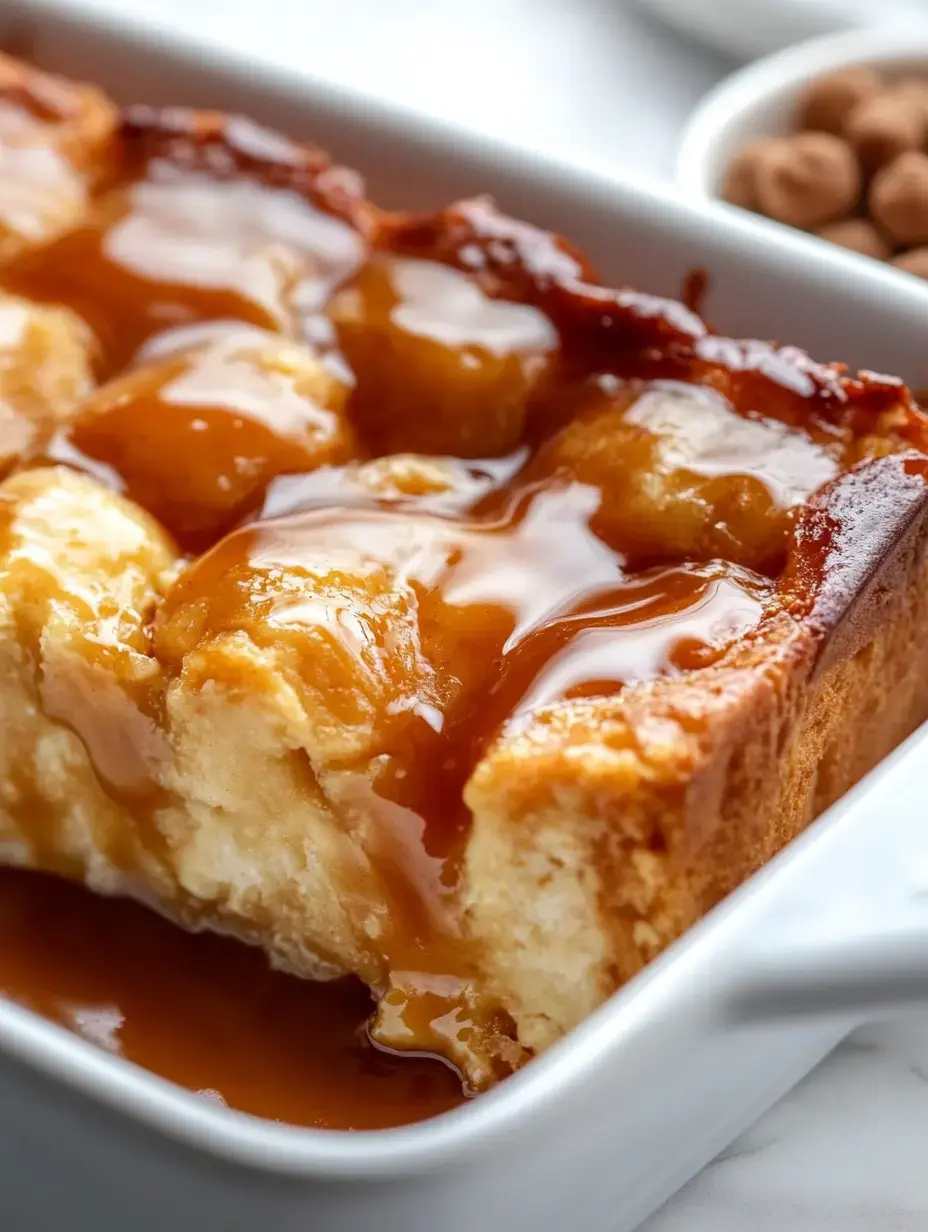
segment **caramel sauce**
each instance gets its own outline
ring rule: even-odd
[[[45,145],[10,141],[7,134],[0,131],[0,214],[0,229],[17,234],[30,234],[30,219],[41,218],[44,226],[51,228],[60,221],[66,223],[84,202],[84,185],[82,179],[59,152]]]
[[[388,506],[407,507],[422,511],[462,515],[507,485],[524,466],[529,454],[527,449],[521,448],[499,458],[466,460],[453,457],[433,457],[415,454],[397,454],[346,467],[321,467],[309,474],[277,476],[268,486],[263,504],[255,520],[259,522],[313,509]]]
[[[204,1096],[251,1114],[298,1125],[337,1129],[378,1129],[425,1119],[459,1104],[463,1096],[458,1076],[438,1060],[392,1056],[368,1042],[363,1026],[372,1009],[368,992],[353,980],[321,985],[272,972],[260,952],[216,935],[186,933],[137,904],[92,896],[78,886],[18,870],[0,872],[0,993],[108,1050]]]
[[[661,439],[664,466],[683,467],[701,477],[711,479],[735,476],[751,477],[767,490],[772,502],[787,510],[835,477],[840,469],[839,435],[812,423],[803,434],[792,430],[779,421],[754,415],[738,415],[724,399],[670,382],[662,382],[638,397],[625,414],[627,424],[644,428],[648,434]]]
[[[164,734],[160,700],[195,652],[206,679],[226,637],[245,635],[292,687],[318,728],[345,734],[344,750],[303,768],[330,805],[355,820],[391,910],[380,944],[393,980],[380,1006],[395,1039],[464,1042],[471,1027],[461,990],[476,967],[462,933],[456,890],[470,818],[462,794],[477,761],[501,733],[518,731],[541,708],[710,665],[773,610],[796,507],[848,464],[859,420],[870,430],[899,395],[891,383],[853,388],[828,372],[759,344],[725,344],[679,304],[596,286],[586,263],[533,228],[508,225],[485,206],[454,209],[435,225],[385,223],[373,256],[358,231],[304,193],[249,174],[216,176],[153,156],[135,179],[99,194],[83,224],[2,270],[4,288],[77,311],[97,335],[101,384],[32,459],[81,469],[144,507],[174,536],[188,560],[164,599],[132,615],[133,688],[114,691],[102,682],[114,651],[103,638],[72,671],[36,673],[36,697],[46,713],[80,736],[104,792],[150,834]],[[354,984],[315,986],[270,973],[260,955],[215,937],[190,936],[133,906],[94,900],[66,886],[14,872],[0,876],[0,991],[192,1090],[217,1093],[233,1107],[297,1123],[362,1128],[431,1116],[461,1099],[459,1080],[433,1060],[387,1057],[363,1038],[370,998]],[[51,550],[24,563],[48,575],[44,590],[64,609],[100,615]],[[56,870],[55,831],[36,802],[38,857]],[[20,643],[37,662],[39,630],[22,628]],[[131,868],[130,850],[105,854]],[[278,171],[293,153],[282,140]]]

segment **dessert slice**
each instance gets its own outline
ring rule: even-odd
[[[0,845],[5,859],[141,898],[190,928],[218,928],[262,947],[274,963],[305,979],[359,976],[379,1001],[370,1033],[384,1047],[441,1052],[482,1088],[556,1040],[798,832],[928,714],[928,674],[918,636],[928,605],[928,428],[901,382],[817,364],[795,349],[720,338],[683,305],[603,285],[566,243],[472,201],[423,218],[381,214],[363,200],[356,180],[315,152],[231,117],[134,111],[120,126],[120,181],[100,192],[82,225],[10,263],[0,281],[62,325],[76,312],[100,340],[100,387],[76,377],[47,413],[61,420],[45,447],[12,445],[18,461],[0,491]],[[31,382],[47,369],[17,350]]]
[[[464,792],[473,818],[463,885],[468,933],[480,947],[487,994],[501,997],[517,1026],[518,1041],[531,1051],[544,1048],[577,1023],[807,826],[928,717],[928,656],[920,632],[928,618],[928,467],[923,456],[906,453],[860,464],[818,492],[799,513],[786,566],[765,617],[713,662],[691,671],[630,682],[616,695],[563,702],[509,723],[479,763]],[[581,672],[591,668],[580,637],[576,649]]]

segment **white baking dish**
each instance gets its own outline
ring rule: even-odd
[[[301,1228],[318,1232],[462,1232],[480,1222],[514,1229],[622,1232],[635,1226],[821,1058],[857,1020],[854,1014],[749,1025],[730,1014],[729,992],[761,958],[813,935],[821,941],[902,919],[922,830],[919,788],[928,737],[917,737],[856,792],[549,1054],[479,1101],[420,1126],[376,1133],[338,1134],[269,1124],[213,1105],[100,1051],[16,1006],[0,1002],[0,1227],[11,1231],[287,1232]],[[712,273],[709,317],[729,332],[786,338],[824,357],[900,372],[914,383],[928,386],[928,288],[722,206],[682,204],[669,191],[546,163],[264,64],[248,63],[129,24],[95,21],[66,0],[6,1],[0,8],[0,39],[45,66],[98,81],[123,98],[210,104],[237,109],[329,145],[340,159],[366,170],[374,195],[385,202],[421,204],[488,189],[511,211],[565,231],[591,253],[607,276],[659,292],[675,292],[686,270],[702,265]]]

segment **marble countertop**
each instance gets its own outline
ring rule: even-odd
[[[84,0],[87,8],[145,9],[177,27],[207,27],[214,37],[305,67],[314,73],[582,162],[631,167],[664,176],[669,175],[678,134],[687,113],[703,92],[734,66],[723,57],[689,44],[652,23],[627,0],[432,0],[202,0]],[[928,1227],[928,1018],[859,1031],[649,1221],[642,1232],[857,1232],[924,1232]]]

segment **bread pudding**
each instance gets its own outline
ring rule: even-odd
[[[900,380],[815,362],[795,348],[720,337],[683,304],[603,284],[580,252],[478,197],[425,216],[384,212],[366,198],[361,180],[314,149],[227,114],[114,106],[96,92],[3,60],[0,82],[0,326],[0,858],[76,881],[101,894],[135,897],[189,930],[218,930],[261,948],[274,966],[312,982],[357,976],[377,1001],[368,1033],[384,1049],[442,1055],[479,1091],[560,1038],[790,840],[928,715],[928,655],[917,636],[928,614],[928,423]]]

